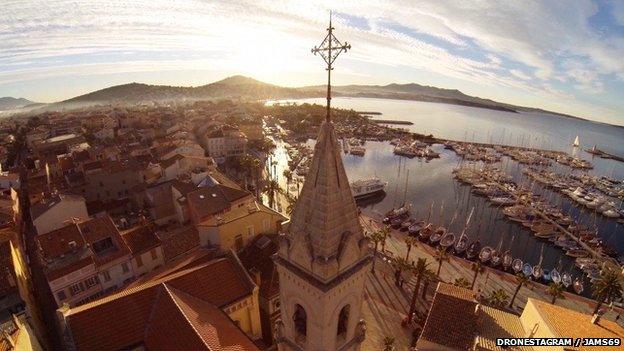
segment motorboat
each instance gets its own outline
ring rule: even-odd
[[[570,274],[571,273],[565,272],[561,275],[561,281],[563,285],[567,288],[571,285],[572,285],[572,278]]]
[[[408,218],[408,219],[402,222],[400,228],[401,231],[408,231],[409,227],[411,226],[411,224],[415,222],[415,220],[411,218]]]
[[[434,245],[437,244],[446,233],[447,229],[441,226],[439,227],[438,227],[430,237],[429,240],[430,243]]]
[[[492,254],[494,250],[490,247],[488,246],[484,246],[480,251],[479,256],[479,260],[483,263],[487,263],[491,258]]]
[[[391,219],[402,215],[409,214],[409,210],[410,211],[412,206],[411,203],[407,203],[398,208],[394,209],[391,210],[386,213],[386,218],[387,218]]]
[[[419,238],[424,241],[427,241],[433,233],[434,231],[432,227],[432,224],[427,224],[425,227],[420,230],[419,234]]]
[[[581,279],[577,277],[574,281],[573,283],[573,287],[574,291],[578,294],[581,294],[584,290],[584,285]]]
[[[550,282],[552,278],[552,273],[551,271],[547,269],[543,269],[542,278],[545,282]]]
[[[523,261],[519,258],[517,258],[513,260],[511,266],[513,270],[516,274],[522,271],[523,269]]]
[[[455,242],[455,234],[451,233],[446,233],[440,240],[440,246],[443,246],[441,247],[446,248],[452,246]]]
[[[421,220],[422,221],[413,221],[411,225],[408,228],[408,232],[410,235],[414,235],[418,234],[421,230],[423,228],[427,225],[426,224],[425,222]]]
[[[541,278],[543,274],[543,270],[540,264],[533,266],[531,273],[534,278],[537,279]]]
[[[525,276],[530,277],[532,274],[532,266],[528,263],[526,263],[523,265],[522,272]]]
[[[550,272],[550,277],[551,279],[554,283],[558,284],[560,283],[562,279],[561,275],[556,268],[553,268]]]
[[[372,178],[360,179],[350,183],[351,190],[354,198],[357,199],[361,199],[373,196],[380,194],[384,192],[388,182],[383,182],[377,177],[370,177]]]
[[[490,263],[492,267],[496,267],[500,265],[502,262],[503,257],[501,252],[498,250],[493,250],[492,254],[491,255]]]
[[[454,250],[457,255],[461,255],[468,247],[468,238],[466,235],[462,235],[457,241],[454,246]]]
[[[476,240],[469,245],[466,251],[466,253],[467,259],[472,260],[476,258],[479,254],[481,250],[481,245],[480,241]]]

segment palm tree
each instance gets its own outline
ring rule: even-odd
[[[395,283],[398,287],[399,286],[403,285],[401,283],[402,279],[401,275],[403,271],[408,269],[412,267],[411,266],[408,261],[404,258],[400,257],[397,257],[393,259],[393,263],[395,270]]]
[[[528,277],[521,273],[516,274],[516,281],[517,285],[509,305],[510,308],[513,307],[513,304],[516,297],[521,287],[527,285],[530,281],[529,277]]]
[[[285,169],[283,172],[283,176],[284,176],[287,182],[287,188],[293,177],[292,171],[288,169]]]
[[[249,161],[249,168],[252,172],[255,184],[256,193],[256,197],[259,198],[260,192],[259,180],[261,171],[262,169],[262,163],[259,159],[255,157],[251,157]]]
[[[383,252],[385,252],[386,240],[388,236],[390,233],[390,227],[388,226],[384,226],[381,230],[383,231],[384,235],[384,239],[381,243],[381,247]]]
[[[551,304],[555,304],[556,300],[560,298],[565,298],[563,294],[564,288],[564,286],[560,283],[551,282],[548,286],[547,293],[552,297]]]
[[[279,184],[276,180],[272,179],[267,182],[267,183],[264,188],[264,192],[267,194],[269,202],[269,207],[273,208],[275,200],[275,194],[281,191]]]
[[[618,271],[612,269],[608,269],[602,271],[598,280],[593,284],[592,289],[593,296],[597,299],[598,302],[593,312],[593,314],[599,313],[598,312],[603,303],[622,297],[622,277]]]
[[[462,277],[458,277],[460,278],[456,278],[453,284],[454,285],[458,287],[464,288],[468,289],[471,288],[471,284],[469,281]]]
[[[429,263],[426,258],[418,258],[417,262],[412,270],[416,277],[416,282],[411,300],[409,313],[408,316],[408,323],[412,322],[416,307],[416,301],[420,287],[421,281],[425,273],[428,269]]]
[[[370,234],[370,239],[374,244],[374,251],[372,268],[371,272],[374,273],[375,271],[375,259],[377,255],[378,251],[378,247],[380,243],[385,243],[386,237],[387,237],[386,230],[385,232],[383,228],[378,230],[374,231]]]
[[[437,278],[439,281],[439,277],[432,271],[428,269],[424,272],[423,279],[424,280],[422,293],[421,297],[423,300],[426,299],[427,290],[430,283],[436,280]]]
[[[384,336],[383,343],[384,347],[383,351],[394,351],[395,349],[394,345],[395,341],[395,338],[390,336],[386,336],[385,338]]]
[[[408,235],[409,236],[406,236],[404,240],[407,247],[406,259],[409,263],[409,257],[412,246],[416,246],[417,245],[417,241],[416,238]]]
[[[439,278],[443,262],[448,261],[450,260],[449,253],[445,250],[440,248],[434,253],[434,257],[437,262],[438,262],[437,277]]]
[[[504,289],[498,289],[494,291],[485,299],[485,303],[494,307],[501,308],[502,308],[508,304],[508,296]]]
[[[479,274],[482,274],[485,270],[485,268],[479,259],[476,262],[472,263],[471,268],[474,272],[474,276],[473,277],[472,282],[470,285],[470,289],[473,290],[476,282],[476,280]]]

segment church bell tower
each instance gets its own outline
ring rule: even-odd
[[[313,159],[299,198],[294,207],[290,221],[279,238],[279,249],[275,258],[280,284],[281,319],[275,325],[275,339],[280,351],[296,350],[301,351],[357,351],[365,337],[366,327],[361,314],[365,283],[372,259],[368,240],[364,235],[358,216],[358,212],[341,158],[339,145],[330,113],[332,63],[340,53],[350,49],[350,45],[341,43],[333,34],[331,16],[327,35],[319,47],[315,47],[312,52],[321,55],[327,64],[328,77],[327,96],[327,116],[321,127],[314,150]]]

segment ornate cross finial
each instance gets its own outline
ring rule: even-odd
[[[327,110],[326,121],[330,122],[330,112],[331,90],[331,78],[332,64],[341,52],[351,49],[351,45],[347,43],[342,44],[334,35],[331,19],[331,11],[330,13],[329,27],[327,29],[328,33],[319,46],[312,49],[311,52],[316,55],[318,53],[323,58],[327,65],[328,78],[327,89]]]

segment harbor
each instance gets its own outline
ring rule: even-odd
[[[600,162],[584,157],[570,144],[571,152],[547,148],[526,137],[517,138],[519,145],[504,145],[492,135],[485,142],[465,132],[463,140],[445,138],[424,133],[417,133],[405,128],[379,125],[384,130],[338,126],[345,167],[351,182],[374,181],[385,184],[385,191],[358,199],[362,214],[380,223],[393,210],[409,203],[409,211],[395,227],[407,234],[419,236],[413,229],[429,223],[436,242],[420,240],[433,250],[442,243],[454,253],[453,247],[462,237],[465,246],[478,240],[480,247],[472,259],[478,261],[482,249],[487,247],[485,264],[496,271],[529,274],[534,280],[546,284],[552,281],[564,283],[570,293],[590,296],[591,284],[605,264],[612,267],[621,265],[620,254],[624,248],[621,204],[624,193],[621,182],[613,174],[619,174],[614,166],[608,173]],[[297,176],[305,176],[314,142],[313,138],[301,143],[291,138],[279,146],[287,148],[289,170],[293,172],[294,181],[289,182],[289,193],[295,198],[297,194]],[[575,191],[580,185],[601,204],[592,208],[583,205],[567,194]],[[282,177],[283,170],[275,170],[276,178]],[[475,185],[465,181],[473,176]],[[465,251],[457,257],[467,258]]]

